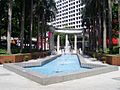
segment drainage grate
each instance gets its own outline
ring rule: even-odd
[[[6,73],[2,73],[4,74],[0,74],[0,76],[10,76],[12,74]]]

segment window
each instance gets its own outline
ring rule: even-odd
[[[78,5],[75,6],[78,8]]]
[[[75,2],[78,3],[78,1]]]
[[[79,11],[79,9],[76,9],[76,11]]]

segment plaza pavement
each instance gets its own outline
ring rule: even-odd
[[[60,83],[50,85],[46,86],[41,85],[35,82],[21,76],[4,68],[3,67],[1,64],[0,69],[0,90],[120,90],[120,68],[119,66],[119,71],[109,72],[111,73],[102,74],[94,76],[92,76],[80,79],[73,80]],[[99,64],[103,64],[101,62],[95,61],[90,58],[85,58],[86,62]]]

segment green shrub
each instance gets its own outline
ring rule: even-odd
[[[100,60],[104,63],[106,63],[106,57],[104,55],[103,58],[102,56]]]
[[[24,48],[23,51],[23,53],[29,53],[30,49],[28,48]]]
[[[99,48],[98,53],[103,53],[103,49],[101,48]]]
[[[96,58],[96,53],[93,53],[92,56],[94,58]]]
[[[107,47],[106,54],[109,54],[110,53],[110,49],[108,48]]]
[[[15,46],[11,48],[11,50],[12,54],[16,54],[19,53],[20,50],[19,47],[15,47]]]
[[[24,61],[28,61],[30,58],[30,57],[26,55],[25,57],[24,55]]]
[[[32,49],[32,52],[37,52],[39,50],[37,49]]]
[[[119,52],[119,47],[118,46],[114,46],[112,52],[112,54],[118,54]]]
[[[0,54],[6,54],[7,53],[5,49],[0,49]]]

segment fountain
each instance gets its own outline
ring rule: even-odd
[[[68,39],[67,38],[65,49],[65,53],[68,54],[71,52],[71,47]]]

